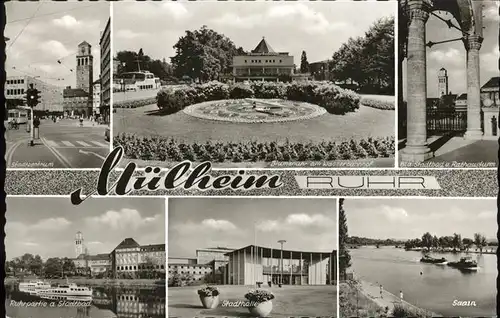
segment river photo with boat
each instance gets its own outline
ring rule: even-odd
[[[352,264],[351,268],[356,278],[365,281],[382,285],[384,289],[395,295],[399,295],[401,290],[404,295],[404,300],[416,306],[448,317],[453,316],[494,316],[496,308],[496,279],[497,275],[496,254],[470,254],[480,268],[476,271],[468,271],[459,269],[446,265],[431,264],[421,262],[422,253],[417,251],[406,251],[402,248],[366,246],[350,250]],[[438,258],[444,257],[450,261],[457,261],[468,254],[462,253],[431,253],[430,256]]]

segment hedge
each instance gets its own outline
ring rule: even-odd
[[[214,81],[203,84],[196,84],[175,89],[167,87],[160,90],[157,95],[157,104],[160,109],[168,113],[174,113],[181,110],[190,105],[203,102],[226,99],[256,98],[265,99],[284,99],[315,104],[325,108],[328,112],[336,114],[343,114],[354,111],[359,108],[360,96],[351,90],[344,89],[336,85],[326,82],[295,82],[291,83],[271,82],[254,82],[249,85],[239,83],[233,84],[226,84]]]
[[[385,110],[395,110],[395,102],[393,101],[387,101],[366,97],[362,97],[360,103],[362,105],[378,109]]]
[[[143,137],[132,134],[123,133],[114,137],[114,145],[123,147],[126,158],[134,159],[179,162],[185,160],[202,162],[202,161],[225,162],[251,162],[264,161],[268,162],[275,161],[283,162],[348,160],[368,158],[384,158],[393,157],[395,153],[394,137],[378,138],[370,138],[357,141],[353,140],[341,142],[325,141],[315,143],[281,142],[268,142],[248,141],[234,142],[208,141],[204,143],[186,143],[170,138],[158,136]]]
[[[133,100],[127,100],[113,103],[113,108],[135,108],[144,106],[154,104],[158,101],[156,97],[151,97],[153,98],[148,98]]]

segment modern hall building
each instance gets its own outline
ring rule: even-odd
[[[315,252],[284,250],[252,245],[244,247],[225,254],[230,258],[227,265],[227,272],[226,277],[228,285],[253,285],[257,282],[278,284],[281,283],[285,285],[321,285],[332,284],[330,277],[336,277],[336,261],[330,261],[331,258],[336,256],[336,252]]]
[[[241,81],[278,81],[286,77],[291,78],[294,72],[295,65],[294,62],[294,57],[287,52],[275,52],[265,39],[264,37],[255,48],[254,50],[244,55],[234,56],[232,65],[233,73],[233,77],[236,82]]]

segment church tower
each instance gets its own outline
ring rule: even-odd
[[[88,95],[87,112],[91,114],[92,113],[93,99],[92,101],[93,93],[93,57],[91,51],[91,45],[85,41],[78,45],[78,49],[76,57],[77,61],[76,74],[76,88],[84,90]]]
[[[447,71],[445,68],[441,68],[439,71],[438,76],[438,93],[439,97],[442,97],[444,95],[448,95],[448,78]]]
[[[76,233],[75,240],[75,250],[76,258],[82,254],[84,254],[85,253],[84,240],[83,234],[79,231]]]

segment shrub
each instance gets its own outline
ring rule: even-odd
[[[204,286],[197,290],[198,295],[202,297],[214,297],[219,295],[220,293],[217,287],[215,286]]]
[[[286,84],[281,82],[254,82],[250,86],[239,83],[229,85],[217,82],[211,82],[200,85],[183,86],[175,90],[170,88],[165,88],[159,91],[157,95],[157,104],[159,108],[168,112],[173,113],[183,109],[187,106],[193,104],[208,101],[221,100],[230,98],[235,99],[255,97],[265,99],[286,99],[295,101],[313,103],[325,108],[329,113],[342,114],[356,110],[359,106],[360,96],[354,92],[326,82],[295,82]]]
[[[251,290],[244,296],[249,302],[260,303],[274,299],[275,297],[272,292],[262,289],[257,289],[255,290]]]
[[[338,145],[334,141],[314,143],[295,143],[287,141],[283,143],[277,142],[260,142],[252,141],[230,142],[221,142],[213,143],[208,141],[204,144],[191,143],[187,144],[181,143],[171,138],[159,137],[141,137],[134,134],[121,134],[114,137],[114,144],[123,147],[125,155],[129,159],[156,160],[174,162],[179,162],[183,160],[189,160],[195,162],[214,161],[223,163],[227,161],[238,162],[276,161],[283,162],[337,160],[347,160],[363,158],[393,157],[395,152],[394,138],[371,138],[358,141],[345,141]]]
[[[407,307],[401,304],[395,304],[394,307],[392,314],[392,317],[401,318],[407,317],[418,318],[423,318],[432,317],[432,314],[422,309],[419,309]]]
[[[151,97],[153,98],[148,98],[132,100],[128,100],[116,102],[113,103],[113,108],[135,108],[153,104],[155,104],[157,100],[155,99],[158,97]]]
[[[395,110],[395,102],[393,101],[386,101],[372,98],[368,97],[362,97],[360,102],[362,105],[378,109],[385,110]]]

